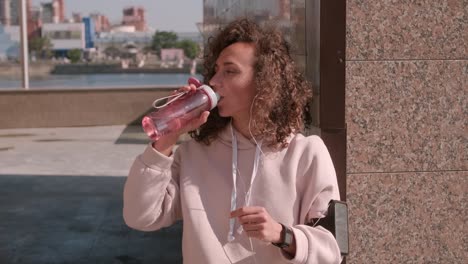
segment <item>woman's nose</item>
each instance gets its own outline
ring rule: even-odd
[[[218,75],[216,72],[209,81],[209,85],[215,89],[219,86],[219,80]]]

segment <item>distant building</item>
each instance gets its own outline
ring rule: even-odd
[[[134,26],[136,31],[147,31],[147,26],[145,16],[145,9],[141,7],[128,7],[124,9],[123,10],[123,18],[122,25],[129,26]]]
[[[137,32],[115,31],[110,32],[103,32],[97,33],[97,37],[95,40],[95,46],[98,50],[103,51],[109,47],[113,47],[122,48],[126,46],[130,43],[139,49],[143,49],[146,47],[151,45],[152,39],[154,32]]]
[[[36,37],[40,37],[41,33],[40,32],[42,25],[42,11],[40,7],[36,7],[32,6],[29,9],[29,13],[27,21],[28,34],[28,38],[30,39]]]
[[[290,10],[291,8],[291,0],[280,0],[279,3],[279,16],[282,20],[283,19],[289,20],[291,16]]]
[[[62,0],[52,0],[52,2],[42,3],[41,2],[42,14],[42,21],[44,24],[47,23],[61,23],[65,22],[64,7],[64,1]]]
[[[11,5],[17,1],[10,2],[12,1],[10,0],[0,0],[0,23],[5,26],[7,26],[11,25]]]
[[[107,17],[101,14],[97,13],[92,13],[94,14],[90,14],[90,18],[93,20],[95,28],[95,32],[99,33],[100,32],[106,32],[110,31],[111,27],[109,20]]]
[[[18,25],[19,23],[19,1],[11,0],[0,0],[0,20],[3,25],[7,26],[14,25]]]
[[[76,49],[84,50],[86,46],[85,39],[85,27],[84,23],[50,23],[42,25],[42,36],[51,39],[52,48],[56,53],[61,54],[66,54],[67,50]]]
[[[0,0],[0,23],[6,26],[15,25],[19,25],[19,0]],[[28,14],[32,4],[31,5],[31,0],[27,0],[27,3],[26,1],[27,6]]]
[[[74,12],[72,14],[72,21],[75,23],[80,23],[78,22],[82,21],[83,18],[81,14],[82,13]]]
[[[111,33],[132,33],[136,32],[136,29],[134,25],[116,25],[118,26],[113,26],[110,30]]]
[[[85,47],[86,49],[90,49],[95,47],[95,41],[96,37],[95,30],[94,21],[89,17],[81,18],[84,25],[85,41]]]
[[[65,20],[65,11],[64,0],[53,0],[54,10],[54,16],[58,17],[58,23],[63,23]]]
[[[41,17],[42,23],[46,24],[50,23],[54,23],[53,7],[52,3],[41,3],[41,8],[42,12]]]
[[[20,23],[19,10],[19,6],[20,0],[0,0],[0,23],[6,27],[13,26],[18,26]],[[32,0],[26,0],[27,23],[28,35],[30,37],[37,36],[39,32],[40,26],[40,19],[38,17],[38,13],[39,9],[32,6]]]

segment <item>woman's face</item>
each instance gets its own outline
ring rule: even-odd
[[[218,103],[218,111],[221,117],[232,117],[236,120],[241,121],[248,121],[251,104],[256,93],[254,82],[255,47],[252,43],[238,42],[226,47],[220,54],[216,61],[215,68],[215,73],[209,82],[215,91],[220,95],[220,99]]]

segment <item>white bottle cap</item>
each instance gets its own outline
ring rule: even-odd
[[[198,88],[206,92],[205,93],[209,96],[211,102],[211,106],[210,110],[211,110],[216,107],[217,104],[220,97],[218,93],[214,92],[212,88],[210,86],[206,85],[203,85]]]

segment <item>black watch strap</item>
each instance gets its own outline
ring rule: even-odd
[[[280,223],[282,227],[281,234],[280,242],[278,243],[271,243],[274,245],[280,248],[285,248],[289,247],[292,243],[293,237],[294,235],[292,229]]]

